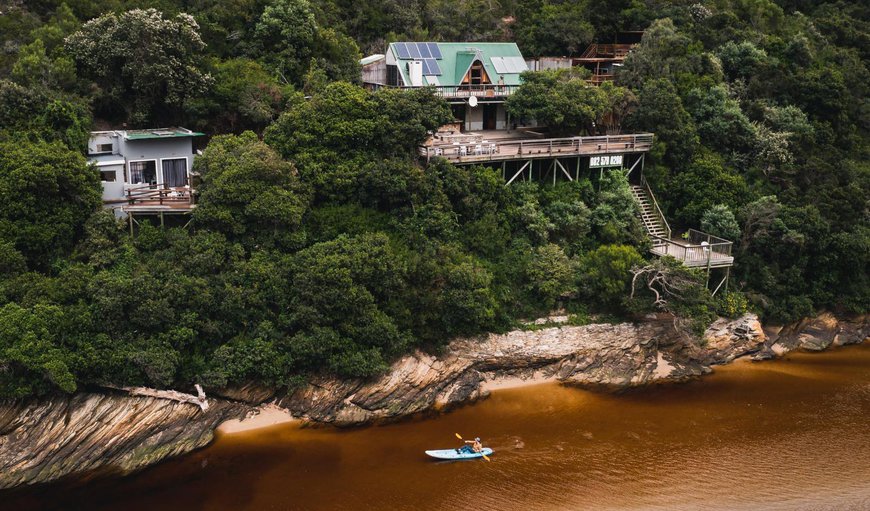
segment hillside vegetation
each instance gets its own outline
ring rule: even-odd
[[[771,321],[790,321],[823,309],[852,313],[870,311],[870,136],[870,10],[863,1],[814,2],[781,0],[635,1],[388,0],[380,2],[281,0],[37,0],[0,2],[0,397],[26,397],[108,383],[185,388],[198,381],[211,388],[253,380],[291,388],[315,372],[364,378],[383,372],[393,358],[414,348],[436,350],[452,337],[513,328],[519,322],[564,306],[578,323],[593,315],[628,317],[660,309],[648,288],[630,297],[632,270],[648,264],[678,286],[665,307],[695,332],[716,314],[735,315],[752,308]],[[670,219],[735,241],[731,291],[711,298],[702,278],[670,261],[651,261],[627,181],[617,172],[560,184],[516,183],[506,187],[499,173],[483,167],[457,168],[441,160],[424,169],[414,158],[414,147],[432,130],[452,118],[448,105],[427,90],[368,92],[360,87],[358,58],[395,40],[515,40],[526,56],[579,54],[590,41],[608,42],[621,30],[646,30],[641,43],[618,74],[616,84],[591,90],[578,72],[532,73],[508,106],[514,113],[544,119],[559,133],[587,133],[618,117],[623,132],[650,131],[657,137],[644,172]],[[190,228],[142,225],[134,237],[100,206],[100,176],[82,155],[91,128],[183,125],[214,135],[193,169],[203,176]]]

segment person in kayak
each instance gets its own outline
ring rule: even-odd
[[[469,440],[465,440],[465,444],[472,444],[470,445],[465,445],[461,450],[464,452],[469,453],[473,452],[476,453],[480,453],[482,450],[482,446],[480,438],[476,437],[473,441]]]

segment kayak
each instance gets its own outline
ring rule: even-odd
[[[439,459],[448,460],[456,460],[480,458],[485,455],[492,455],[493,451],[491,448],[483,448],[481,453],[473,452],[459,451],[456,449],[430,450],[424,451],[428,456]]]

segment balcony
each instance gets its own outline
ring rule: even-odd
[[[428,161],[433,158],[440,157],[457,164],[556,158],[611,154],[640,153],[649,151],[653,141],[653,135],[648,133],[641,134],[554,138],[543,138],[539,133],[523,130],[509,132],[501,131],[485,131],[433,138],[430,143],[419,148],[419,154]]]
[[[732,266],[734,261],[732,254],[732,242],[694,229],[689,229],[687,238],[671,239],[666,237],[650,234],[653,244],[652,253],[659,256],[671,256],[682,262],[686,267],[701,268],[722,268]]]
[[[125,193],[126,204],[121,207],[124,212],[138,214],[185,213],[192,211],[195,206],[194,190],[190,186],[176,187],[161,187],[154,185],[140,185],[126,188]]]

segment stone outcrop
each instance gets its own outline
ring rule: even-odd
[[[735,357],[760,350],[766,337],[756,316],[748,315],[736,321],[719,321],[711,327],[705,347],[699,347],[676,331],[670,319],[653,319],[637,324],[595,324],[584,326],[562,326],[503,334],[492,334],[480,339],[463,339],[452,342],[445,351],[446,355],[438,357],[419,352],[404,357],[395,363],[388,374],[374,381],[355,381],[328,379],[317,380],[279,402],[293,414],[311,421],[343,425],[353,425],[379,420],[391,419],[468,402],[486,395],[487,383],[506,378],[554,380],[569,384],[603,388],[621,388],[664,381],[676,381],[711,372],[710,365],[728,362]]]
[[[103,472],[128,473],[204,446],[212,440],[214,429],[223,421],[242,415],[248,407],[226,401],[214,400],[206,412],[199,405],[160,398],[131,396],[118,393],[80,393],[69,397],[54,397],[38,401],[0,402],[0,488],[51,481],[72,474]]]
[[[395,361],[389,373],[373,381],[353,381],[321,378],[287,396],[280,397],[276,402],[298,418],[337,425],[354,425],[443,409],[486,396],[491,387],[507,380],[555,381],[588,387],[611,389],[687,379],[710,372],[713,365],[727,363],[740,356],[750,355],[759,360],[799,348],[815,350],[834,345],[860,343],[870,336],[870,316],[839,320],[828,314],[764,332],[756,316],[750,314],[736,320],[720,320],[710,325],[699,344],[676,331],[670,318],[652,317],[640,323],[600,324],[573,327],[555,320],[525,330],[454,341],[439,356],[418,352]],[[221,422],[249,414],[253,406],[275,398],[276,390],[252,384],[216,392],[225,399],[209,399],[206,407],[201,396],[174,396],[152,397],[107,393],[83,393],[34,401],[0,401],[0,488],[50,481],[69,475],[111,471],[124,474],[206,445]]]
[[[830,347],[861,343],[870,337],[870,315],[865,315],[844,319],[840,319],[829,313],[823,313],[813,318],[806,318],[784,327],[772,327],[767,331],[771,338],[771,349],[777,353],[782,353],[796,349],[802,349],[810,351],[820,351]]]

